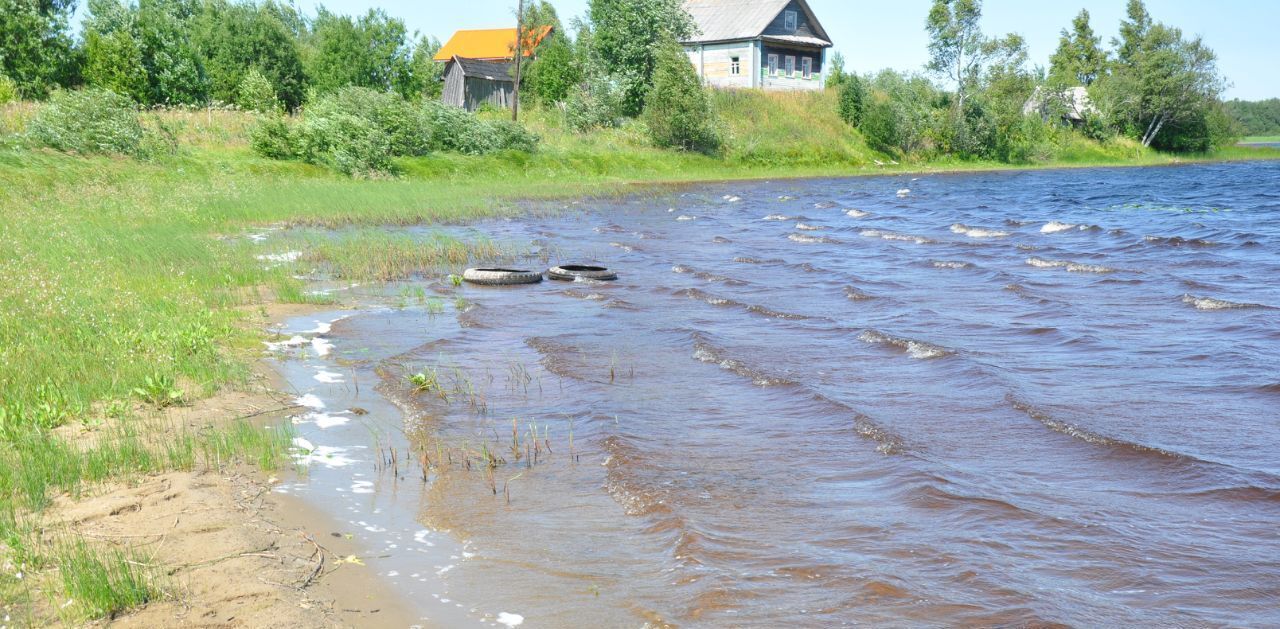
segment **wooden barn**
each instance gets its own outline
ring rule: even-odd
[[[826,52],[833,44],[806,0],[684,0],[684,7],[700,29],[697,35],[681,43],[705,84],[717,87],[761,88],[768,90],[819,90],[823,88],[826,69]]]
[[[442,102],[472,111],[487,103],[496,107],[508,108],[512,106],[514,86],[513,65],[515,54],[516,28],[502,29],[470,30],[457,31],[434,57],[435,62],[444,63]],[[522,57],[531,58],[537,47],[551,32],[550,26],[532,34],[522,47]]]
[[[514,79],[511,72],[513,64],[509,61],[491,61],[465,58],[456,56],[447,62],[443,77],[444,83],[442,95],[442,101],[446,104],[473,111],[486,103],[499,108],[511,108],[514,86]]]

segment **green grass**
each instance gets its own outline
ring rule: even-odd
[[[1250,136],[1246,137],[1241,140],[1244,143],[1280,143],[1280,135],[1271,135],[1269,136]]]

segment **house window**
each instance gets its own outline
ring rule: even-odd
[[[785,61],[785,76],[789,77],[793,77],[795,73],[796,63],[796,57],[792,56],[786,56]]]
[[[779,56],[776,54],[768,54],[768,72],[769,76],[778,76],[779,60]]]
[[[789,10],[784,12],[784,31],[793,32],[797,30],[798,15],[796,11]]]
[[[730,57],[730,74],[733,76],[737,76],[741,74],[741,70],[740,57],[736,56]]]
[[[801,61],[802,74],[803,78],[808,79],[812,78],[812,58],[804,57]]]

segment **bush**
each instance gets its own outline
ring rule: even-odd
[[[28,129],[31,137],[44,146],[62,151],[85,154],[112,153],[137,156],[143,153],[144,130],[137,115],[136,104],[129,98],[104,89],[91,88],[82,90],[55,92],[30,123]]]
[[[712,154],[718,152],[722,143],[719,129],[706,92],[682,48],[673,41],[665,44],[659,52],[652,85],[645,102],[644,117],[652,140],[657,146],[675,148]]]
[[[866,90],[864,83],[857,75],[851,74],[844,77],[837,83],[839,90],[839,116],[848,124],[856,128],[861,125],[863,114],[865,110]]]
[[[17,84],[14,80],[5,75],[0,72],[0,105],[18,101],[20,97]]]
[[[304,111],[300,121],[292,124],[279,115],[265,118],[251,131],[251,146],[258,154],[275,159],[299,159],[312,163],[326,165],[348,174],[364,174],[392,169],[392,157],[421,156],[433,151],[452,151],[472,155],[479,155],[502,150],[534,151],[540,138],[516,123],[505,120],[485,121],[466,111],[429,100],[416,105],[408,102],[398,95],[364,88],[350,87],[316,99]]]
[[[860,128],[867,143],[874,149],[900,156],[904,156],[924,150],[938,134],[935,129],[937,115],[934,105],[938,98],[935,87],[922,77],[905,75],[886,70],[875,78],[864,109]]]
[[[290,159],[296,156],[295,140],[292,130],[283,116],[275,115],[261,119],[250,133],[251,148],[260,155],[273,159]]]
[[[566,126],[578,133],[584,133],[595,129],[617,127],[621,118],[622,92],[619,86],[602,73],[590,73],[583,82],[570,91],[564,109]]]
[[[282,110],[282,104],[276,96],[275,89],[267,78],[256,68],[251,68],[245,75],[236,89],[236,104],[243,109],[263,113],[274,113]]]

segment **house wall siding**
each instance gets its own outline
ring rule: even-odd
[[[752,78],[755,71],[755,58],[752,39],[734,42],[700,45],[696,45],[686,49],[692,62],[706,85],[717,87],[738,88],[748,88],[753,86]],[[732,74],[732,58],[737,57],[739,61],[739,75]]]
[[[792,0],[764,30],[763,35],[792,35],[810,37],[818,37],[806,13],[796,1]],[[791,32],[785,28],[785,15],[787,11],[795,11],[797,15],[797,29]]]
[[[465,106],[465,93],[464,86],[465,78],[461,68],[456,62],[449,62],[445,72],[444,83],[441,99],[445,104],[461,108]]]
[[[820,48],[794,48],[777,46],[766,42],[761,53],[761,86],[766,89],[781,90],[822,90],[824,83],[824,50]],[[788,55],[796,58],[794,76],[788,78],[785,73],[785,60]],[[778,74],[773,76],[768,74],[768,57],[775,54],[778,56]],[[802,61],[805,57],[812,59],[812,76],[808,79],[803,78]]]

